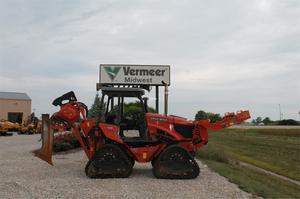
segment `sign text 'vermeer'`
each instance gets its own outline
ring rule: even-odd
[[[138,85],[142,84],[147,85],[163,85],[163,82],[170,85],[170,65],[133,65],[111,64],[100,64],[100,84],[131,85]]]

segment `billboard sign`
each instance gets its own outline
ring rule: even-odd
[[[100,64],[100,79],[99,84],[124,85],[163,85],[162,81],[169,85],[170,85],[170,65],[134,65],[112,64]]]

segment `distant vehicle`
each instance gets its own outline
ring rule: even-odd
[[[19,133],[22,134],[29,134],[29,135],[33,134],[37,134],[41,133],[41,121],[39,121],[37,117],[36,117],[33,112],[28,118],[27,122],[23,123],[20,128]]]
[[[11,133],[7,133],[10,131],[15,130],[13,129],[18,128],[18,124],[16,123],[17,124],[7,121],[3,121],[5,120],[1,121],[0,122],[0,136],[10,136],[13,134]]]

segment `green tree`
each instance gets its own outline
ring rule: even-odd
[[[209,119],[208,118],[207,113],[205,111],[201,110],[197,112],[195,116],[195,120]]]
[[[144,123],[145,119],[145,114],[143,110],[143,105],[141,105],[140,101],[138,101],[134,102],[124,103],[124,111],[121,123],[127,123],[130,127],[132,129],[139,129],[140,125]],[[119,118],[118,115],[118,105],[114,105],[113,109],[109,111],[107,115],[106,116],[112,117],[113,123],[118,123],[117,119]],[[148,107],[148,112],[154,113],[155,111],[155,109],[151,107]]]
[[[266,125],[271,124],[269,123],[273,123],[272,122],[269,117],[267,117],[263,119],[262,122]]]
[[[222,116],[221,118],[220,114],[218,114],[209,112],[207,113],[208,119],[209,119],[211,123],[215,123],[214,122],[222,120]]]
[[[90,109],[89,110],[88,117],[91,118],[102,118],[104,115],[105,108],[105,104],[104,103],[101,107],[101,97],[100,99],[98,92],[95,97],[94,102]]]
[[[256,124],[262,123],[262,117],[257,117],[256,120]]]
[[[300,123],[295,120],[291,119],[283,119],[285,120],[278,121],[278,125],[300,125]]]
[[[136,129],[137,127],[138,129],[140,125],[143,124],[144,120],[145,120],[145,116],[143,112],[142,111],[141,103],[139,101],[135,101],[137,102],[124,103],[124,118],[129,118],[130,122],[132,122],[131,126],[132,126]],[[148,107],[148,112],[154,113],[155,111],[155,109],[151,107]]]
[[[206,112],[202,110],[201,110],[197,112],[195,116],[195,120],[209,119],[211,123],[213,123],[217,121],[222,120],[222,116],[221,118],[220,114],[218,114],[210,112]]]

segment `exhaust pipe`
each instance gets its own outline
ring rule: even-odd
[[[52,159],[53,141],[53,131],[50,127],[50,123],[49,114],[42,114],[42,133],[41,131],[42,146],[40,149],[33,151],[34,155],[39,158],[45,161],[51,165],[53,165]]]

